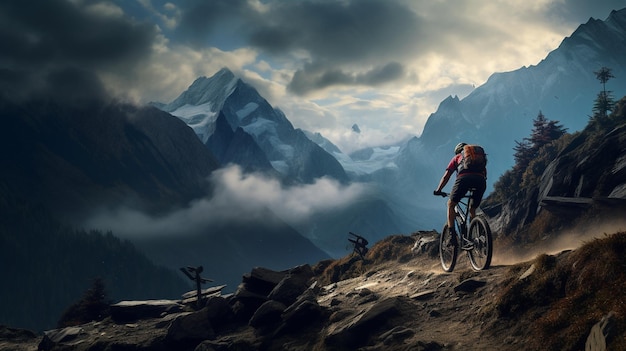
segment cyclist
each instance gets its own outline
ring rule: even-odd
[[[457,171],[457,175],[447,205],[447,225],[452,234],[455,234],[455,228],[454,224],[455,214],[454,209],[457,204],[468,191],[471,188],[475,189],[470,204],[470,220],[475,217],[476,211],[482,201],[482,197],[486,189],[486,184],[487,170],[484,166],[479,169],[462,169],[463,151],[466,143],[461,142],[455,146],[454,151],[455,155],[449,163],[441,179],[437,188],[434,192],[435,195],[439,195],[448,182],[452,174]],[[453,239],[457,235],[452,235]]]

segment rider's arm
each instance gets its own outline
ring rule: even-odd
[[[450,171],[448,168],[443,175],[436,190],[436,192],[441,192],[444,187],[445,187],[454,171]]]

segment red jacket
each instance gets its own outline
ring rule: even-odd
[[[462,153],[459,153],[454,156],[451,160],[446,169],[447,170],[451,172],[457,171],[463,156]],[[484,176],[486,179],[487,175],[487,171],[486,169],[482,172],[478,172],[467,170],[463,171],[456,176],[459,177],[472,174],[478,174]]]

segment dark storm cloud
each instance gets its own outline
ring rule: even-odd
[[[276,56],[288,56],[298,51],[306,52],[309,58],[306,67],[296,72],[290,86],[291,91],[301,94],[333,85],[375,85],[402,77],[403,67],[395,61],[411,55],[417,45],[414,38],[420,23],[418,16],[409,8],[397,2],[385,0],[333,1],[324,0],[286,1],[271,2],[261,11],[248,7],[249,2],[239,0],[235,1],[186,2],[180,28],[187,33],[194,33],[194,40],[206,40],[212,30],[219,24],[229,23],[249,44],[265,53]],[[366,67],[357,71],[355,67]]]
[[[295,73],[293,78],[288,87],[289,90],[297,94],[303,95],[311,91],[337,85],[352,86],[361,85],[376,86],[390,82],[404,77],[405,73],[405,69],[400,63],[392,62],[381,67],[377,67],[371,70],[361,74],[348,73],[337,69],[333,70],[325,67],[314,68],[311,64],[303,69]]]
[[[374,56],[383,56],[386,51],[392,56],[404,51],[416,32],[419,20],[409,8],[392,1],[372,0],[348,1],[347,2],[329,1],[300,1],[280,2],[270,7],[270,12],[248,26],[251,44],[272,53],[282,53],[300,49],[309,52],[314,59],[327,60],[334,62],[364,61]]]
[[[211,1],[201,0],[187,0],[181,2],[179,5],[182,11],[179,27],[175,36],[178,40],[194,46],[200,46],[213,45],[208,39],[214,31],[223,31],[225,27],[231,24],[237,25],[241,20],[252,16],[253,11],[249,8],[246,0],[215,0]]]
[[[103,15],[90,10],[89,6],[99,4],[95,1],[87,2],[79,5],[65,0],[54,0],[38,1],[35,6],[33,2],[17,0],[0,1],[0,93],[11,98],[25,98],[33,94],[42,95],[53,92],[55,96],[84,96],[90,93],[100,94],[104,91],[97,76],[97,72],[110,71],[130,71],[149,51],[157,31],[151,25],[137,24],[121,17]]]
[[[311,63],[295,73],[289,87],[290,91],[300,94],[336,85],[364,85],[373,86],[403,77],[403,66],[394,60],[407,56],[415,45],[415,34],[418,30],[419,20],[411,10],[395,2],[366,0],[346,2],[315,2],[311,1],[297,2],[283,2],[272,8],[270,21],[255,24],[251,31],[250,41],[255,46],[275,54],[300,50],[306,51],[310,56]],[[356,70],[360,66],[376,68]]]

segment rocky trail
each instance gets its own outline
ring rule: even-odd
[[[207,351],[234,350],[507,350],[538,349],[528,344],[536,335],[535,320],[546,311],[546,306],[536,306],[526,310],[513,320],[498,312],[503,300],[503,293],[512,282],[533,279],[535,265],[529,261],[512,266],[497,264],[484,271],[473,272],[466,256],[461,254],[454,272],[446,273],[441,270],[437,254],[436,233],[428,233],[391,237],[373,247],[364,260],[355,255],[320,263],[314,267],[304,265],[280,273],[257,267],[243,277],[242,283],[236,292],[225,296],[215,295],[206,299],[204,308],[196,310],[175,301],[150,301],[112,305],[111,316],[101,321],[47,332],[42,336],[7,337],[9,331],[5,328],[4,337],[0,339],[0,350],[184,350]],[[559,259],[565,259],[570,252],[566,251],[557,255]]]

